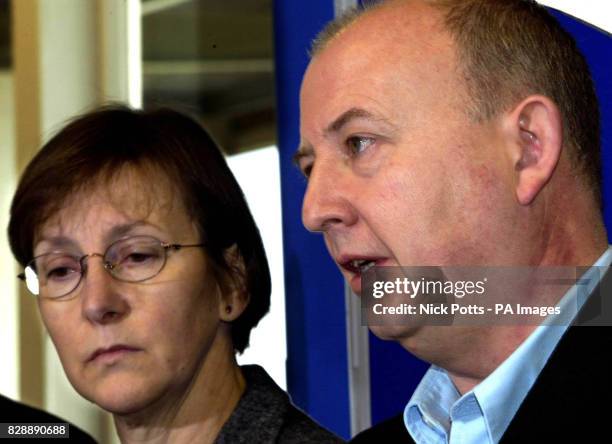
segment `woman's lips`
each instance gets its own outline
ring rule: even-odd
[[[123,357],[127,355],[141,350],[138,348],[122,344],[118,344],[109,347],[97,349],[94,353],[92,353],[87,362],[91,362],[110,363],[115,362]]]

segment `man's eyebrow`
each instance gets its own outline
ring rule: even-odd
[[[326,127],[325,132],[327,134],[340,131],[344,126],[354,119],[365,119],[384,123],[388,125],[393,126],[387,119],[361,108],[353,107],[343,113],[334,120],[331,124]],[[293,163],[298,167],[301,159],[313,155],[313,147],[307,144],[301,144],[296,151],[292,158]]]
[[[384,123],[389,124],[388,120],[378,115],[372,113],[362,108],[358,108],[354,107],[346,111],[339,116],[331,123],[327,127],[325,131],[327,133],[338,132],[347,124],[352,120],[357,119],[365,119]]]

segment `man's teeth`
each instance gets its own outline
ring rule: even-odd
[[[352,261],[352,266],[357,269],[362,273],[366,272],[368,270],[375,265],[375,262],[370,260],[356,260]]]

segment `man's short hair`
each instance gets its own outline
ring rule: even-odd
[[[541,94],[556,102],[562,116],[564,144],[576,171],[580,172],[591,189],[597,203],[601,205],[600,113],[594,86],[587,63],[570,34],[566,32],[546,8],[531,0],[423,0],[443,12],[445,26],[457,46],[457,58],[471,103],[467,105],[469,115],[477,121],[486,121],[511,108],[527,95]],[[362,16],[384,5],[385,1],[377,1],[359,9],[353,9],[326,25],[313,42],[310,53],[313,58],[324,49],[330,41]]]

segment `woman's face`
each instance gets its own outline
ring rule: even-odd
[[[196,378],[206,358],[229,331],[222,323],[224,304],[204,248],[185,248],[178,251],[168,251],[166,264],[160,273],[152,279],[137,284],[117,281],[104,269],[102,259],[97,256],[88,258],[87,272],[69,300],[38,299],[43,320],[55,345],[68,378],[79,393],[107,410],[117,414],[133,413],[172,397],[179,398]],[[96,186],[92,191],[78,194],[40,228],[35,239],[34,256],[58,250],[79,256],[94,253],[103,254],[111,243],[126,237],[147,235],[168,243],[197,244],[200,240],[196,226],[188,215],[178,194],[172,192],[162,178],[151,178],[146,182],[129,170],[109,185]]]

